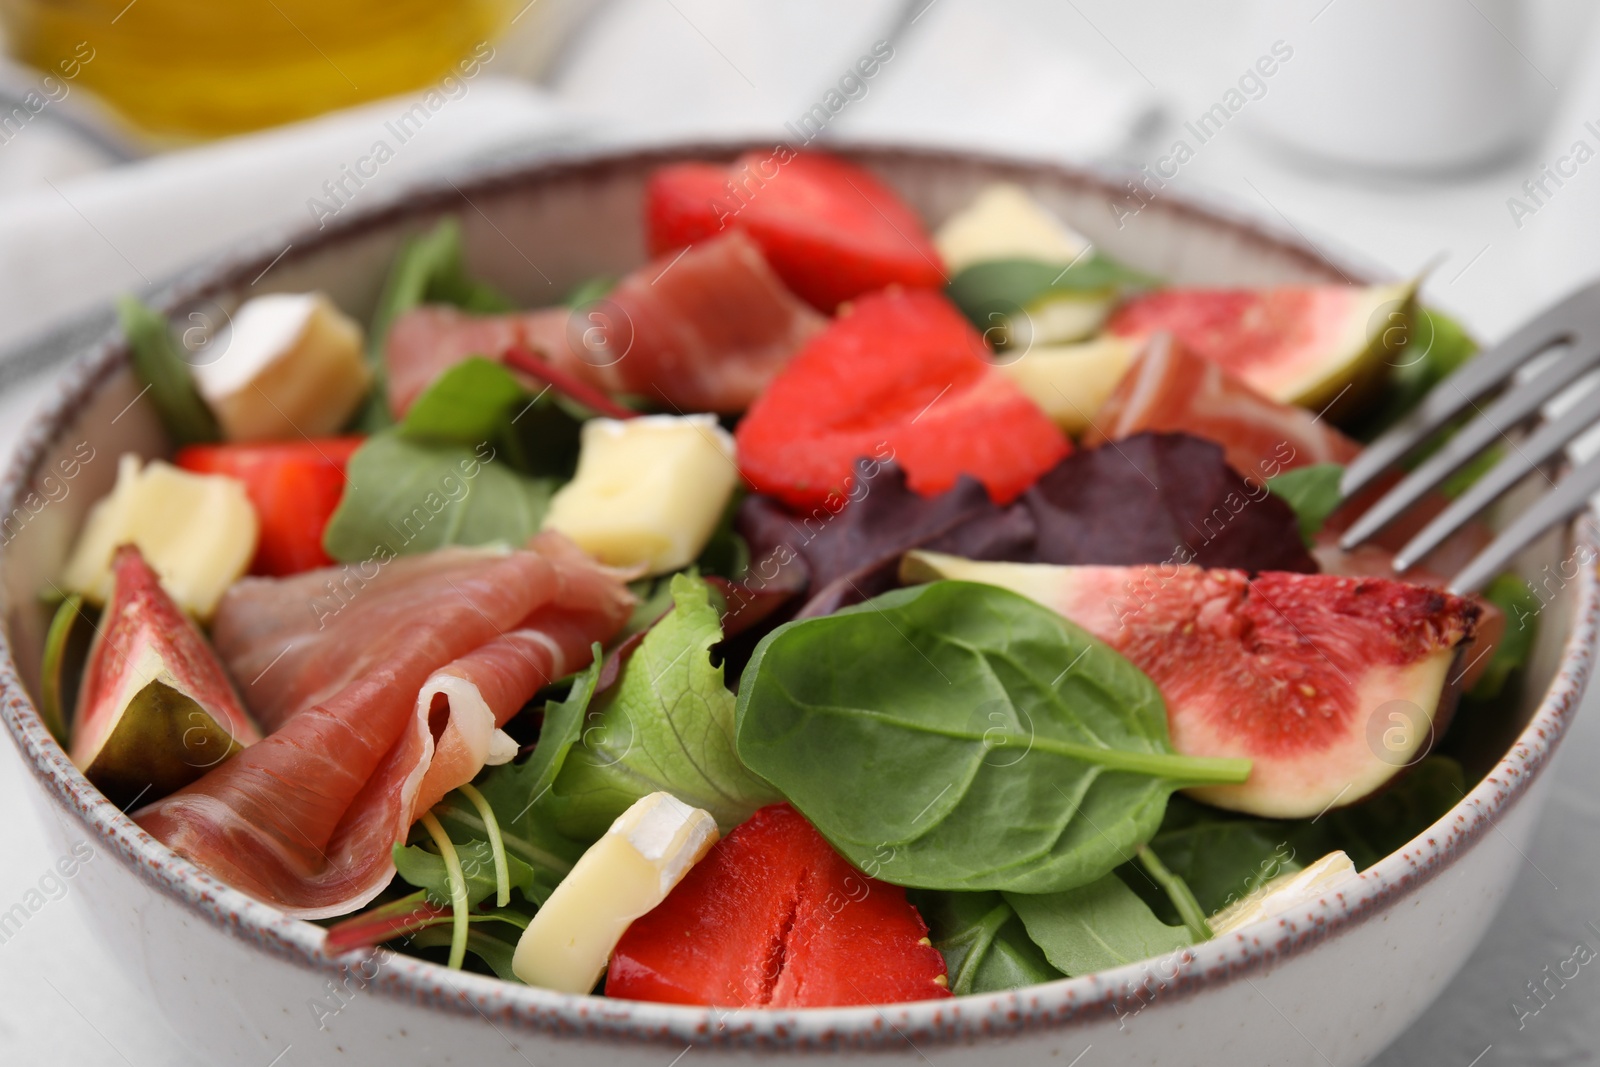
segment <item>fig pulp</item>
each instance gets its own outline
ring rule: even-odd
[[[1215,806],[1272,818],[1310,817],[1366,797],[1425,754],[1450,711],[1455,691],[1457,648],[1473,636],[1480,610],[1473,602],[1437,589],[1384,579],[1264,572],[1252,578],[1242,571],[1179,566],[1111,567],[984,563],[914,551],[901,564],[904,581],[950,578],[1001,585],[1052,608],[1100,638],[1148,674],[1165,698],[1173,748],[1184,756],[1251,758],[1252,772],[1244,784],[1194,788],[1189,794]]]
[[[1303,286],[1266,289],[1162,289],[1136,297],[1119,308],[1108,323],[1108,332],[1125,337],[1148,337],[1159,332],[1169,332],[1189,348],[1277,401],[1318,409],[1339,405],[1340,412],[1358,402],[1389,370],[1386,356],[1405,345],[1413,304],[1413,284],[1364,288],[1349,286]]]
[[[70,753],[74,763],[113,801],[122,804],[155,799],[183,787],[246,746],[260,739],[217,657],[193,621],[176,606],[136,547],[126,544],[117,550],[112,563],[112,592],[90,651],[77,707]]]

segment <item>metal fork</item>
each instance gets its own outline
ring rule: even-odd
[[[1346,499],[1366,487],[1387,469],[1469,408],[1477,414],[1435,453],[1421,463],[1355,521],[1340,540],[1348,551],[1382,530],[1480,452],[1500,439],[1510,444],[1510,452],[1412,538],[1394,557],[1396,572],[1414,564],[1536,468],[1554,459],[1574,438],[1600,423],[1600,384],[1582,395],[1570,409],[1541,425],[1524,440],[1512,441],[1509,432],[1539,419],[1544,405],[1600,364],[1600,280],[1575,291],[1439,382],[1412,413],[1377,439],[1346,467],[1340,485]],[[1459,593],[1476,592],[1503,570],[1517,553],[1552,527],[1581,512],[1600,489],[1599,454],[1569,470],[1554,488],[1521,514],[1451,581],[1450,590]],[[1511,382],[1517,372],[1557,346],[1565,349],[1521,382]]]

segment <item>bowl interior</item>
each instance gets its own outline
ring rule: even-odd
[[[178,322],[197,312],[214,320],[254,294],[322,289],[357,319],[369,318],[391,260],[406,237],[429,229],[441,216],[456,216],[463,226],[469,269],[527,307],[559,303],[576,284],[599,274],[621,274],[645,261],[640,198],[648,173],[666,160],[732,157],[739,149],[718,146],[509,167],[426,189],[198,271],[162,294],[156,304]],[[1121,182],[1094,173],[930,151],[860,148],[843,152],[879,172],[934,226],[994,179],[1018,181],[1114,257],[1175,283],[1223,285],[1386,281],[1352,263],[1330,261],[1302,239],[1175,197],[1158,197],[1120,225],[1113,207],[1127,194]],[[111,341],[74,368],[61,408],[35,425],[23,446],[21,484],[12,516],[0,549],[0,595],[4,596],[4,627],[18,670],[30,693],[37,696],[43,640],[51,609],[45,602],[89,507],[113,485],[117,456],[130,451],[148,457],[168,455],[172,447],[127,367],[124,346]],[[1460,722],[1451,736],[1451,748],[1477,777],[1488,769],[1525,727],[1555,671],[1572,625],[1571,530],[1549,536],[1522,556],[1520,570],[1543,589],[1537,647],[1522,685],[1508,694],[1491,722]],[[76,476],[63,477],[63,461],[79,458]]]

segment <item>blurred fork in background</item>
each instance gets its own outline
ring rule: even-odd
[[[1436,385],[1410,414],[1368,446],[1345,470],[1340,487],[1347,500],[1469,410],[1471,419],[1361,515],[1341,537],[1341,547],[1350,550],[1386,528],[1467,463],[1499,441],[1508,443],[1508,453],[1418,532],[1393,558],[1397,573],[1413,565],[1531,473],[1553,464],[1582,433],[1600,424],[1600,387],[1590,388],[1558,414],[1548,414],[1555,401],[1600,365],[1600,280],[1574,292],[1468,362]],[[1558,482],[1545,473],[1549,491],[1519,515],[1451,580],[1450,590],[1459,593],[1477,592],[1538,536],[1584,510],[1600,488],[1600,454],[1571,464]],[[1530,424],[1537,427],[1520,441],[1509,435]]]

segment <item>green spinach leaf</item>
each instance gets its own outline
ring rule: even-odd
[[[1183,878],[1205,915],[1211,915],[1235,900],[1244,897],[1275,876],[1296,871],[1331,850],[1323,831],[1309,822],[1280,821],[1233,815],[1181,797],[1172,798],[1161,830],[1147,846],[1175,876]],[[1131,865],[1120,869],[1124,878],[1165,922],[1178,922],[1177,913],[1166,893]]]
[[[1296,513],[1302,538],[1309,547],[1327,519],[1342,501],[1340,482],[1344,469],[1341,464],[1323,463],[1308,466],[1285,472],[1267,480],[1268,489],[1286,501]]]
[[[1163,924],[1141,897],[1115,874],[1108,874],[1093,882],[1064,892],[1040,895],[1005,893],[1005,900],[1015,909],[1032,941],[1039,947],[1050,964],[1070,976],[1079,976],[1172,952],[1193,943],[1188,929]]]
[[[743,675],[737,709],[737,750],[747,766],[779,788],[847,858],[861,867],[885,844],[896,850],[882,877],[897,884],[936,889],[997,889],[1046,894],[1085,885],[1110,872],[1158,829],[1168,795],[1189,784],[1244,780],[1250,761],[1194,759],[1172,753],[1162,698],[1153,683],[1126,659],[1059,615],[1009,590],[975,583],[942,581],[892,592],[829,616],[787,623],[762,639]]]
[[[504,366],[482,357],[472,357],[444,371],[415,402],[400,425],[398,434],[409,441],[475,447],[486,442],[505,455],[508,462],[521,473],[569,479],[576,467],[583,419],[567,410],[550,391],[531,395]]]
[[[215,418],[196,388],[187,363],[179,354],[171,336],[166,318],[130,297],[122,297],[117,304],[120,322],[132,353],[132,364],[136,377],[144,383],[166,430],[177,445],[217,441],[220,434]]]
[[[960,271],[947,285],[946,294],[973,322],[981,321],[991,310],[1010,314],[1049,292],[1091,293],[1148,288],[1159,281],[1153,277],[1125,266],[1095,251],[1075,264],[1054,264],[1028,259],[991,260],[973,264]]]
[[[572,750],[563,756],[549,797],[542,801],[563,833],[586,840],[602,835],[614,819],[639,798],[661,789],[712,814],[726,833],[760,807],[781,797],[744,767],[734,749],[734,696],[725,687],[722,666],[713,664],[711,649],[722,637],[718,613],[706,581],[680,574],[672,578],[673,610],[646,634],[622,670],[617,684],[605,692],[589,711],[579,740],[572,742],[570,724],[557,737]]]
[[[428,445],[410,441],[391,430],[370,437],[350,458],[346,491],[323,534],[324,547],[335,560],[356,561],[429,551],[447,545],[522,544],[539,529],[556,484],[553,480],[527,478],[497,461],[493,446]]]
[[[957,996],[1007,990],[1055,980],[1065,976],[1053,967],[1032,940],[1010,904],[997,892],[955,893],[915,890],[913,901],[930,926],[930,937],[946,961],[950,991]]]

